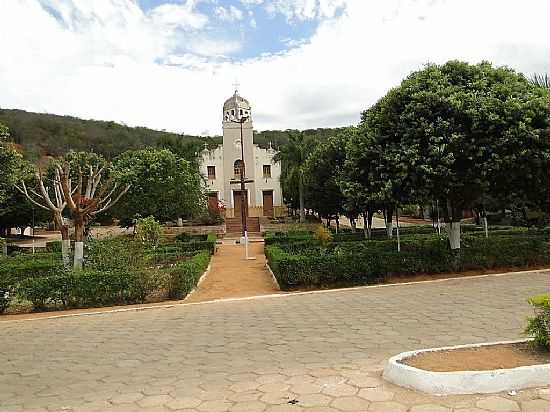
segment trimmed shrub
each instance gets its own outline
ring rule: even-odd
[[[529,304],[533,305],[535,312],[535,317],[528,319],[528,325],[525,332],[532,337],[538,345],[550,351],[550,295],[538,295],[528,299]]]
[[[208,240],[209,235],[201,234],[192,234],[184,232],[179,234],[175,237],[175,241],[182,242],[200,241],[204,241]]]
[[[143,303],[147,296],[159,286],[154,273],[149,273],[145,271],[119,272],[101,272],[86,269],[82,271],[65,273],[53,276],[26,279],[19,284],[17,291],[19,296],[32,302],[35,309],[40,310],[49,304],[60,304],[65,307],[75,307],[98,306],[116,304]]]
[[[62,241],[50,241],[46,243],[46,251],[49,252],[61,253],[62,251]]]
[[[171,299],[181,299],[184,297],[197,285],[198,281],[208,266],[210,259],[209,252],[204,251],[183,262],[179,263],[173,268],[169,272],[167,285],[168,295]]]
[[[28,254],[24,253],[9,257],[0,256],[0,313],[4,312],[10,304],[11,300],[15,297],[18,283],[27,278],[37,278],[58,272],[63,270],[61,255],[56,253],[44,253]]]
[[[450,251],[446,238],[430,237],[411,237],[401,242],[401,252],[396,252],[396,241],[375,241],[336,243],[324,248],[312,241],[266,246],[266,257],[282,289],[290,289],[298,287],[319,287],[341,285],[353,285],[374,283],[393,275],[404,275],[422,273],[439,273],[470,270],[491,269],[499,267],[528,266],[550,263],[550,256],[548,247],[543,238],[531,235],[493,236],[488,239],[473,235],[465,236],[462,248],[458,251]]]

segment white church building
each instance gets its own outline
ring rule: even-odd
[[[242,153],[241,148],[241,126],[244,151],[245,168],[246,188],[246,197],[248,205],[248,217],[274,217],[281,216],[284,212],[281,187],[280,183],[281,165],[273,161],[276,152],[273,148],[263,149],[253,143],[253,131],[252,110],[248,101],[242,97],[235,91],[234,95],[224,103],[222,116],[223,134],[223,144],[212,150],[205,149],[202,154],[200,170],[207,182],[208,190],[208,202],[209,208],[214,209],[221,203],[225,209],[226,218],[241,217],[241,196],[240,184],[236,184],[240,179]]]

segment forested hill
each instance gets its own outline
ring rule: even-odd
[[[130,127],[111,121],[84,120],[73,117],[28,112],[21,110],[0,109],[0,122],[8,126],[13,140],[23,148],[25,156],[31,160],[36,160],[45,156],[59,156],[71,150],[80,151],[92,151],[100,154],[110,159],[127,150],[142,148],[148,146],[168,148],[186,157],[190,157],[206,144],[211,147],[221,143],[221,136],[211,137],[205,137],[186,135],[154,130],[142,127]],[[255,132],[254,142],[262,147],[268,147],[270,143],[276,148],[287,143],[291,130],[284,131],[271,131]],[[318,136],[320,140],[338,133],[341,129],[327,129],[306,129],[304,133]]]

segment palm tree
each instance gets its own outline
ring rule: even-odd
[[[284,190],[288,190],[292,187],[298,186],[298,192],[300,216],[300,223],[305,222],[305,207],[304,184],[304,165],[307,158],[312,149],[312,141],[302,132],[291,132],[288,143],[279,148],[279,152],[274,157],[274,162],[281,162],[282,167],[281,176],[281,184]]]
[[[534,85],[535,86],[547,89],[550,89],[550,76],[547,74],[541,74],[535,73],[530,79],[530,83]]]

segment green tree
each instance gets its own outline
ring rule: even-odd
[[[363,114],[362,125],[374,138],[384,157],[382,175],[391,177],[392,182],[398,182],[398,190],[408,203],[438,199],[443,208],[442,212],[447,225],[451,248],[460,249],[460,226],[463,210],[473,208],[499,179],[529,178],[531,168],[524,163],[535,160],[531,149],[521,157],[522,163],[513,162],[515,155],[523,146],[538,142],[543,154],[537,158],[548,156],[546,135],[539,132],[548,128],[547,99],[522,76],[507,68],[495,68],[489,63],[474,65],[455,61],[442,65],[427,65],[423,70],[413,73],[374,106]],[[538,104],[538,115],[532,119],[528,108]],[[517,169],[527,168],[526,172]]]
[[[9,129],[4,125],[0,123],[0,204],[6,201],[11,194],[15,183],[21,178],[24,167],[24,164],[21,156],[8,141],[10,137]]]
[[[114,161],[113,172],[118,182],[132,185],[122,202],[113,209],[113,215],[120,218],[122,224],[130,225],[134,219],[143,216],[152,216],[159,221],[164,222],[182,217],[193,217],[205,208],[204,182],[198,171],[186,160],[179,158],[173,153],[166,149],[148,149],[125,152]]]
[[[293,206],[297,203],[299,208],[300,218],[300,222],[305,222],[305,197],[304,174],[304,165],[306,160],[314,145],[314,140],[301,132],[293,132],[289,137],[288,143],[280,148],[274,159],[275,162],[281,162],[281,184],[284,196]]]
[[[346,142],[348,134],[341,133],[340,135],[330,138],[316,146],[306,160],[304,167],[304,181],[307,193],[308,206],[318,213],[320,217],[330,220],[334,219],[339,227],[339,216],[345,213],[345,199],[338,183],[338,177],[344,165],[346,157]]]

